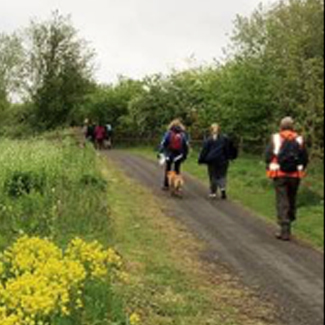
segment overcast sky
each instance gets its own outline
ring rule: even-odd
[[[275,0],[0,0],[0,32],[11,32],[28,24],[31,18],[48,18],[51,12],[57,9],[63,14],[71,14],[74,25],[80,32],[81,36],[91,42],[92,47],[96,50],[98,66],[97,76],[100,81],[108,82],[115,80],[116,76],[120,74],[136,78],[140,78],[147,74],[159,72],[167,72],[172,68],[185,68],[188,64],[188,58],[195,54],[198,62],[206,63],[222,56],[222,50],[228,43],[234,20],[237,14],[248,15],[261,3],[268,4]]]

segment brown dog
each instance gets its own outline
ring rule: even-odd
[[[168,173],[169,186],[171,191],[171,194],[174,196],[178,196],[178,197],[182,196],[182,191],[184,184],[184,180],[182,176],[173,171],[172,171]]]

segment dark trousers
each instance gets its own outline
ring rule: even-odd
[[[280,225],[289,225],[296,220],[297,206],[297,199],[298,191],[300,186],[301,180],[296,178],[292,178],[286,177],[288,178],[279,178],[274,180],[276,191],[277,205],[278,221]]]
[[[221,190],[226,190],[227,184],[227,177],[229,165],[228,163],[220,166],[213,164],[208,165],[208,170],[210,181],[211,194],[216,194],[219,188]]]
[[[168,160],[166,163],[166,169],[165,174],[164,185],[165,187],[169,187],[169,184],[168,173],[172,171],[175,171],[177,175],[180,175],[181,171],[181,167],[182,161],[178,160],[180,161],[173,162],[172,160]]]

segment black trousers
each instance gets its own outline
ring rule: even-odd
[[[181,173],[181,166],[182,162],[183,161],[179,160],[175,162],[171,160],[170,160],[166,162],[166,169],[165,174],[164,185],[165,187],[169,187],[168,173],[172,171],[175,171],[177,175],[180,175]]]
[[[278,217],[278,221],[280,225],[289,225],[296,220],[297,206],[297,199],[298,191],[300,186],[301,180],[296,178],[292,178],[286,177],[288,178],[278,178],[274,180],[276,190],[277,208]]]
[[[211,192],[212,194],[216,194],[219,188],[221,190],[226,190],[227,186],[227,176],[229,167],[229,163],[227,163],[220,166],[219,166],[215,164],[209,164],[208,167],[208,171],[210,182],[210,186]]]

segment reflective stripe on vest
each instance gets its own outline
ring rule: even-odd
[[[268,168],[267,175],[268,177],[273,179],[276,178],[282,178],[286,177],[299,178],[304,178],[306,175],[303,165],[298,166],[298,172],[288,173],[281,171],[281,167],[279,163],[278,162],[278,157],[281,151],[281,149],[284,139],[281,134],[282,133],[278,133],[273,135],[273,151],[274,157]],[[304,140],[302,136],[298,136],[297,138],[296,136],[296,140],[302,147],[304,144]]]

